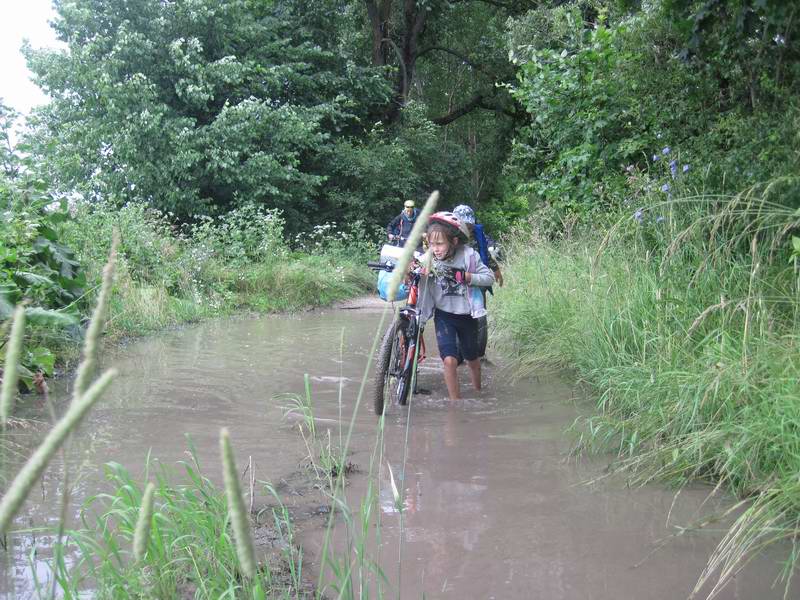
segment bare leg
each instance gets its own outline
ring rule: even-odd
[[[469,368],[472,385],[475,390],[481,390],[481,363],[480,358],[476,359],[477,360],[466,361]]]
[[[444,377],[449,396],[451,400],[460,400],[460,392],[457,371],[458,363],[456,358],[451,356],[447,356],[443,359],[444,367]]]

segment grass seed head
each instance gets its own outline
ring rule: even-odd
[[[142,561],[145,556],[149,541],[154,501],[155,485],[149,481],[144,492],[135,530],[133,547],[134,549],[134,556],[137,561]]]
[[[0,418],[4,430],[8,420],[12,413],[14,400],[17,391],[18,371],[23,338],[25,321],[25,311],[24,306],[19,306],[14,310],[13,321],[5,359],[2,386],[0,390]]]
[[[113,236],[109,258],[103,270],[103,275],[100,293],[86,335],[83,358],[77,370],[74,391],[73,402],[77,400],[85,391],[95,366],[98,342],[104,326],[113,282],[119,241],[119,232],[115,230]]]
[[[395,507],[398,511],[402,512],[404,506],[402,498],[400,493],[396,485],[392,470],[391,465],[387,462],[390,478],[390,483]]]
[[[238,477],[237,470],[227,428],[223,428],[220,433],[220,443],[223,466],[224,479],[228,508],[233,528],[237,554],[243,572],[250,580],[256,576],[256,563],[254,546],[250,531],[249,520],[246,510]]]
[[[101,396],[116,374],[116,370],[110,369],[94,382],[84,394],[71,404],[67,411],[51,430],[15,477],[4,496],[0,500],[0,535],[6,532],[12,520],[52,458],[72,431],[79,425],[83,418]]]

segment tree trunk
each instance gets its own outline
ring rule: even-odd
[[[416,62],[419,48],[419,38],[424,28],[428,11],[424,9],[418,12],[417,0],[405,0],[404,10],[405,28],[402,50],[402,59],[405,66],[405,74],[398,82],[398,100],[402,105],[406,103],[411,86],[414,79]]]
[[[382,0],[378,3],[374,0],[365,0],[365,3],[372,33],[372,64],[375,66],[384,66],[388,64],[390,45],[389,41],[390,31],[390,21],[392,0]]]

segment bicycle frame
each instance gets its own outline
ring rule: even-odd
[[[418,310],[414,307],[405,307],[399,311],[399,318],[405,321],[405,336],[408,341],[404,363],[403,374],[414,367],[414,361],[417,357],[417,362],[421,361],[424,357],[424,340],[421,340],[421,344],[422,352],[420,356],[416,357],[418,325]]]
[[[391,397],[395,398],[401,404],[406,404],[408,396],[416,381],[416,365],[425,358],[425,345],[419,327],[419,311],[417,305],[419,298],[419,284],[422,267],[418,265],[408,275],[409,296],[405,305],[400,309],[384,335],[380,354],[376,382],[376,413],[381,414],[385,405],[384,394],[389,384]],[[394,265],[390,263],[371,263],[367,265],[374,270],[393,271]]]
[[[398,311],[400,318],[405,319],[407,323],[406,328],[406,337],[411,341],[407,350],[407,353],[404,370],[408,368],[412,368],[415,357],[419,329],[418,325],[419,321],[419,312],[417,305],[419,298],[419,282],[421,274],[420,269],[415,269],[411,274],[411,282],[409,288],[409,295],[407,301],[406,306]],[[424,359],[424,338],[420,335],[420,345],[421,351],[417,363]]]

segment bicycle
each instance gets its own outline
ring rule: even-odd
[[[397,315],[384,334],[378,354],[375,381],[374,404],[375,413],[379,416],[383,414],[387,403],[396,403],[402,406],[407,404],[409,394],[416,381],[417,364],[425,358],[425,346],[419,327],[419,312],[417,306],[419,295],[419,283],[423,267],[415,261],[415,267],[411,270],[407,281],[409,293],[406,305],[398,311]],[[389,272],[394,270],[394,263],[367,262],[368,266],[375,271],[383,270]],[[420,341],[420,351],[416,351],[418,337]]]

